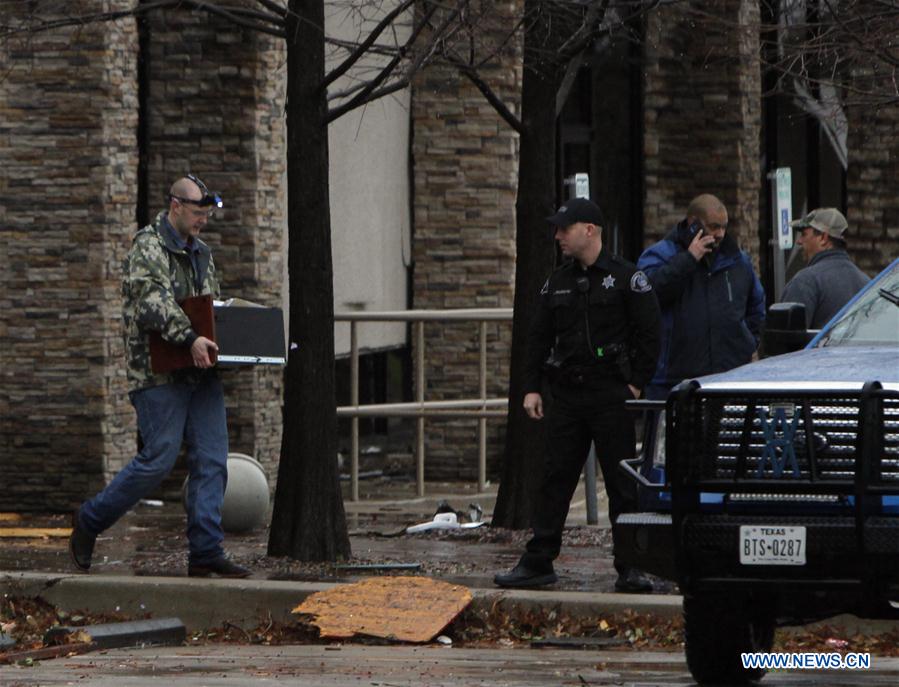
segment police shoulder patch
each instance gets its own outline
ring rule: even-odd
[[[633,292],[640,293],[646,293],[651,291],[652,287],[647,277],[643,272],[638,270],[632,276],[630,282],[630,287]]]

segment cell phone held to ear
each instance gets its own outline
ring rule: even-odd
[[[688,225],[688,232],[692,241],[697,235],[702,236],[704,232],[702,223],[697,220],[695,220]]]

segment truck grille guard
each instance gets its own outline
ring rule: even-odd
[[[739,391],[723,389],[702,389],[694,382],[680,386],[669,398],[667,405],[668,420],[666,474],[672,488],[733,493],[852,494],[856,496],[899,493],[899,393],[881,388],[880,382],[868,382],[860,392],[832,391]]]
[[[667,400],[666,476],[671,495],[676,568],[686,583],[688,553],[682,545],[686,528],[728,519],[728,515],[708,516],[701,507],[701,493],[724,493],[726,503],[757,499],[773,504],[794,500],[809,504],[838,499],[846,506],[842,520],[850,519],[850,551],[855,582],[873,604],[874,590],[892,582],[875,574],[884,555],[894,558],[895,542],[885,549],[875,544],[884,531],[889,536],[897,519],[882,516],[884,496],[899,496],[899,392],[885,389],[877,382],[867,382],[859,391],[702,389],[697,382],[683,383]],[[771,513],[773,520],[790,525],[790,517],[780,518]],[[733,515],[734,526],[747,519]]]

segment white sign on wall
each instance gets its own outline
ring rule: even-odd
[[[791,168],[785,167],[776,169],[775,176],[775,195],[777,226],[777,240],[779,249],[788,250],[793,247],[793,233],[790,223],[792,219],[792,203]]]

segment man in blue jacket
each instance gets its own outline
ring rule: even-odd
[[[686,218],[673,227],[665,238],[644,251],[637,265],[648,277],[658,298],[662,313],[662,345],[655,374],[644,395],[651,399],[664,399],[671,388],[682,380],[724,371],[749,362],[757,348],[765,311],[764,292],[747,255],[727,232],[728,216],[725,206],[714,195],[704,194],[695,198],[689,205]]]

